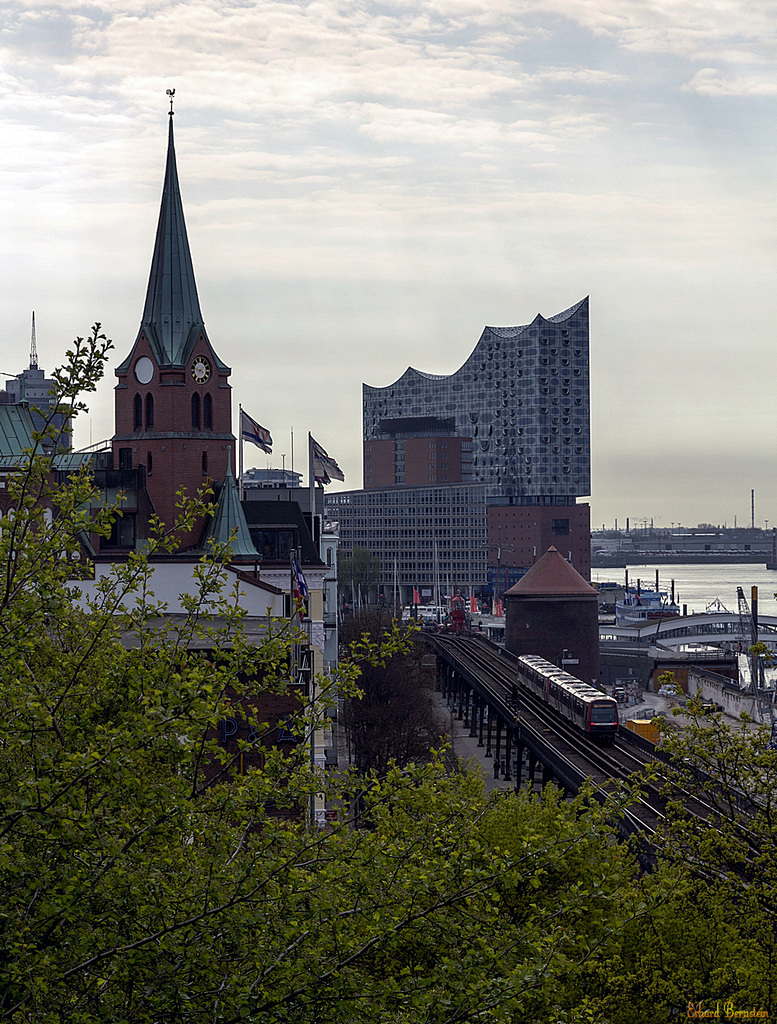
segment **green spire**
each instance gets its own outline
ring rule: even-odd
[[[185,223],[176,165],[173,130],[173,110],[169,114],[169,126],[166,168],[160,212],[142,321],[142,326],[155,344],[160,357],[164,363],[180,364],[186,356],[187,343],[193,333],[205,330],[200,308]]]
[[[231,458],[226,477],[220,491],[216,513],[209,522],[205,538],[205,547],[211,540],[220,545],[230,544],[232,557],[248,557],[255,560],[259,558],[259,554],[254,546],[240,501],[237,485],[231,471]]]

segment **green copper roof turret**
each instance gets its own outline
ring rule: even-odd
[[[230,544],[231,557],[246,557],[256,560],[259,555],[252,541],[243,509],[240,503],[238,490],[230,465],[219,495],[217,509],[207,528],[203,546],[208,547],[208,542],[212,540],[218,545]]]

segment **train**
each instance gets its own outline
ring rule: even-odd
[[[518,673],[519,681],[594,740],[603,744],[612,744],[618,732],[619,723],[617,702],[611,697],[606,696],[594,687],[578,679],[539,656],[523,655],[518,658]]]

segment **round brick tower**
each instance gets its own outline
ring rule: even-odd
[[[506,592],[506,650],[518,655],[531,654],[540,656],[588,683],[598,684],[600,669],[598,610],[597,592],[552,545],[522,579]]]

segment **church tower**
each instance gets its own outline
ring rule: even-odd
[[[145,470],[146,487],[157,514],[168,527],[176,520],[176,492],[183,488],[192,497],[203,484],[221,484],[228,475],[228,467],[235,464],[235,439],[232,433],[230,368],[219,359],[208,337],[200,309],[179,187],[175,155],[171,98],[166,166],[160,213],[140,331],[128,356],[116,369],[115,410],[115,432],[112,442],[115,467]],[[181,548],[198,546],[205,522],[181,539]]]

